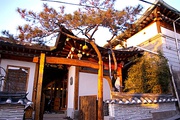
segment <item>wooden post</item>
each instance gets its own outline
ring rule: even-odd
[[[123,87],[122,76],[122,66],[121,66],[117,68],[117,74],[120,79],[119,78],[120,88],[119,87],[120,91],[121,93],[123,91]]]
[[[104,120],[103,109],[103,63],[101,54],[99,50],[93,41],[90,41],[90,43],[96,52],[98,56],[99,62],[98,61],[99,66],[98,73],[98,114],[97,117],[98,115],[97,119],[100,120]]]
[[[75,81],[74,86],[75,84],[74,93],[74,109],[77,110],[78,109],[78,105],[79,91],[79,67],[76,66],[75,75]]]
[[[99,64],[98,77],[98,120],[104,120],[103,109],[103,64],[102,60],[99,60]]]
[[[36,100],[36,105],[35,109],[36,107],[35,112],[35,120],[40,120],[40,114],[41,100],[42,87],[43,77],[44,68],[45,58],[45,54],[43,53],[41,53],[40,58],[39,70],[38,79],[37,89]]]
[[[38,75],[39,65],[40,64],[36,63],[35,71],[34,82],[33,89],[33,93],[32,100],[34,104],[33,105],[33,109],[35,109],[36,103],[35,104],[36,101],[37,89]]]

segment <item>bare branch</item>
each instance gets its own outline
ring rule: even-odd
[[[99,24],[97,25],[96,26],[93,32],[90,37],[91,40],[93,36],[96,31],[98,30]]]

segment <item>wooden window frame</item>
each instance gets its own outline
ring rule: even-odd
[[[6,78],[7,78],[9,73],[9,69],[10,67],[19,68],[27,70],[28,73],[27,73],[25,86],[24,91],[27,92],[29,79],[30,69],[30,67],[19,66],[13,65],[7,65],[6,71],[7,75]],[[3,91],[6,89],[4,88],[5,86],[5,82],[4,84]],[[16,91],[14,92],[18,92],[20,91]]]

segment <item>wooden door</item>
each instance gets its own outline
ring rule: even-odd
[[[95,95],[91,96],[80,96],[80,102],[79,106],[80,104],[79,109],[79,120],[96,120],[96,104],[97,96]]]

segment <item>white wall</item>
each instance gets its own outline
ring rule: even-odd
[[[8,65],[18,66],[31,68],[29,70],[29,75],[28,82],[27,91],[28,93],[27,98],[30,100],[32,100],[32,96],[33,90],[34,80],[35,70],[36,64],[31,62],[27,62],[15,60],[3,59],[1,59],[1,64],[0,62],[2,68],[3,66],[4,70],[5,68],[6,70]]]
[[[98,89],[97,91],[98,87],[97,87],[98,85],[98,76],[97,74],[93,74],[81,72],[79,74],[79,96],[80,96],[97,95],[98,93]],[[68,78],[68,93],[67,110],[67,116],[72,117],[70,118],[74,118],[74,96],[75,90],[74,92],[75,86],[74,87],[75,79],[76,68],[75,66],[71,66],[69,69]],[[103,79],[103,85],[104,85],[103,89],[104,93],[103,96],[104,100],[109,99],[110,99],[110,88],[107,80],[105,79]],[[70,80],[72,76],[73,80],[73,84],[71,86],[70,84]]]
[[[139,32],[128,39],[127,40],[127,45],[128,47],[132,46],[137,45],[153,37],[158,34],[157,27],[156,28],[156,23],[154,23],[149,26],[145,28]]]
[[[161,28],[162,33],[166,36],[163,39],[163,52],[166,57],[169,61],[172,66],[173,69],[177,71],[180,71],[180,61],[178,56],[178,52],[177,52],[178,50],[176,45],[175,36],[175,32],[162,27]],[[180,34],[176,33],[176,36],[178,40],[178,45],[180,48]]]
[[[97,74],[93,74],[80,72],[79,79],[79,96],[97,95],[98,95],[98,76]],[[110,98],[110,87],[107,80],[105,79],[103,79],[103,100],[111,99]]]
[[[170,37],[175,38],[175,32],[170,30],[163,27],[161,27],[161,31],[163,35],[164,34]],[[180,39],[180,34],[176,33],[177,38]]]
[[[178,57],[177,49],[175,39],[175,32],[170,30],[163,27],[161,27],[162,43],[162,50],[167,59],[168,59],[170,63],[173,67],[173,69],[179,71],[180,69],[180,57]],[[127,46],[130,47],[128,46],[133,46],[138,45],[152,38],[158,34],[157,27],[156,23],[153,23],[142,30],[128,39],[127,42]],[[176,36],[178,40],[178,45],[180,49],[180,34],[176,33]],[[151,44],[149,43],[148,43],[149,45]],[[147,44],[146,46],[148,46]]]

